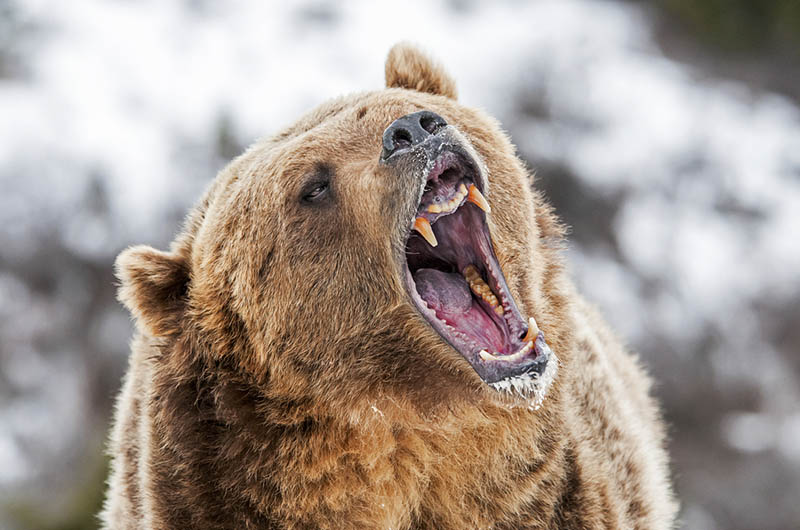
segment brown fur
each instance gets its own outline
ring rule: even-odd
[[[282,133],[254,145],[222,171],[193,212],[169,253],[138,246],[122,252],[117,262],[121,299],[136,318],[138,329],[112,435],[113,472],[102,518],[106,528],[621,528],[671,528],[676,508],[669,484],[662,423],[655,403],[648,397],[649,380],[595,312],[577,295],[558,260],[564,232],[495,120],[456,102],[454,82],[415,49],[401,45],[388,54],[385,90],[339,98],[319,107]],[[498,393],[481,381],[466,361],[434,332],[414,309],[401,282],[399,261],[413,200],[406,181],[378,164],[383,129],[397,117],[422,109],[436,111],[468,138],[489,169],[489,224],[497,255],[512,292],[524,313],[535,315],[562,367],[541,408],[535,412]],[[313,208],[298,201],[303,185],[319,171],[333,171],[332,202]]]

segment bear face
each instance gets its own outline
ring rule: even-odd
[[[268,374],[273,395],[303,396],[337,410],[354,410],[354,401],[375,402],[376,396],[411,402],[426,412],[461,401],[491,400],[513,405],[541,402],[559,364],[532,317],[547,331],[550,344],[563,343],[565,333],[549,316],[560,309],[558,296],[535,296],[550,291],[543,270],[559,268],[551,250],[541,244],[542,234],[557,238],[559,231],[543,203],[537,207],[528,174],[496,121],[456,102],[453,80],[415,50],[401,45],[393,49],[387,62],[387,90],[339,98],[319,107],[282,132],[251,147],[219,175],[169,254],[138,246],[121,255],[118,266],[123,283],[121,298],[154,336],[187,337],[213,358],[229,358],[253,374]]]

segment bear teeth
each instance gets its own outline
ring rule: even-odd
[[[499,360],[499,358],[492,354],[488,353],[488,351],[484,349],[479,352],[480,357],[485,361],[495,360]]]
[[[432,204],[427,207],[427,212],[432,213],[450,213],[458,208],[468,194],[467,186],[462,182],[456,194],[447,202],[443,204]]]
[[[531,350],[534,343],[530,341],[514,354],[505,356],[501,355],[497,355],[490,353],[484,349],[479,352],[479,356],[485,361],[498,361],[511,362],[519,360],[528,354]]]
[[[432,229],[430,222],[425,218],[421,216],[416,218],[413,225],[413,229],[420,233],[425,240],[433,247],[437,247],[438,243]]]
[[[475,184],[471,184],[469,190],[468,201],[473,203],[486,213],[490,213],[490,207],[487,200],[480,191]]]
[[[540,331],[536,322],[534,318],[530,316],[529,321],[528,331],[523,339],[523,342],[527,342],[535,340],[538,335]]]
[[[504,309],[499,303],[497,297],[486,282],[482,278],[474,265],[469,265],[464,269],[463,273],[473,293],[474,293],[482,299],[493,308],[496,314],[503,316]]]

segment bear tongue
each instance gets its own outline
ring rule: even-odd
[[[456,329],[462,337],[466,336],[475,345],[493,352],[506,352],[507,332],[499,327],[492,316],[484,310],[472,295],[466,279],[460,274],[448,273],[434,269],[421,268],[414,273],[414,279],[419,295],[435,313],[437,317]]]
[[[466,313],[471,308],[472,300],[470,289],[464,277],[460,274],[448,273],[435,269],[421,268],[414,275],[414,279],[418,293],[431,309],[439,313],[454,315]]]

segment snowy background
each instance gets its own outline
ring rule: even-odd
[[[218,170],[255,138],[278,130],[318,103],[338,94],[382,87],[384,55],[396,40],[413,40],[434,54],[456,78],[462,103],[483,108],[500,118],[572,231],[568,259],[578,283],[643,359],[658,381],[657,392],[670,425],[670,446],[683,526],[692,529],[787,529],[800,527],[800,225],[800,78],[795,55],[782,53],[776,44],[726,52],[698,36],[697,24],[681,25],[681,1],[630,2],[589,0],[402,2],[254,2],[83,0],[0,0],[0,528],[76,529],[93,527],[107,465],[102,453],[112,402],[125,367],[132,325],[114,298],[113,259],[123,247],[138,242],[166,248],[186,211]]]

